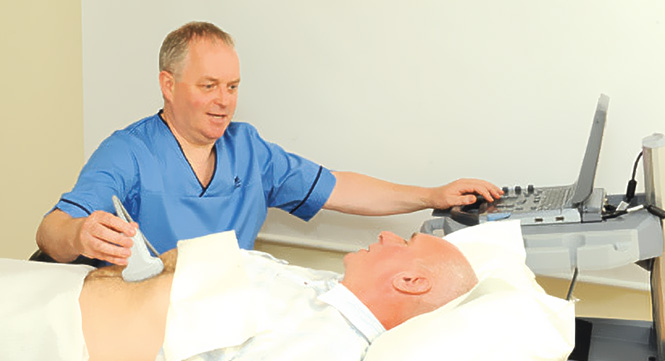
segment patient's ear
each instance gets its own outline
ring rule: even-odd
[[[430,279],[425,276],[424,274],[411,271],[406,271],[398,273],[393,279],[392,282],[393,288],[402,293],[413,295],[418,295],[423,294],[429,291],[432,287]]]

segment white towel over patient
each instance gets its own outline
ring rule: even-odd
[[[240,345],[255,334],[257,329],[255,295],[248,278],[234,232],[230,231],[178,242],[178,257],[171,292],[171,298],[168,312],[163,352],[166,360],[183,360],[199,353],[219,348]]]
[[[178,259],[174,278],[163,353],[160,357],[170,361],[186,359],[190,361],[262,360],[281,361],[311,360],[324,361],[346,361],[361,360],[370,341],[384,330],[368,309],[348,310],[343,314],[330,304],[340,304],[320,295],[328,295],[344,304],[345,298],[329,291],[338,286],[339,273],[321,271],[289,265],[263,252],[239,250],[233,232],[225,232],[178,243]]]

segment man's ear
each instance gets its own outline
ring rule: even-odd
[[[410,271],[399,272],[393,279],[392,282],[393,288],[400,292],[412,295],[418,295],[423,294],[429,291],[432,287],[430,279],[423,274]]]
[[[175,79],[173,74],[169,72],[164,70],[159,73],[159,80],[160,86],[164,99],[170,102],[172,102],[175,83]]]

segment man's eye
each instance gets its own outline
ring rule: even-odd
[[[202,84],[201,87],[205,90],[211,90],[215,88],[216,86],[216,84],[212,83],[208,83],[210,84]]]

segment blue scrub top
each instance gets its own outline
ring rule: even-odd
[[[253,126],[246,123],[232,122],[222,137],[215,143],[216,167],[212,178],[207,188],[200,183],[173,134],[158,113],[115,132],[98,147],[82,170],[72,192],[64,193],[55,207],[74,217],[86,217],[97,209],[115,213],[111,195],[117,195],[152,245],[161,253],[176,247],[177,241],[222,231],[235,230],[241,248],[252,249],[259,230],[267,216],[267,207],[277,207],[307,221],[319,211],[330,195],[335,184],[335,178],[329,170],[297,155],[285,151],[278,145],[264,141]]]

